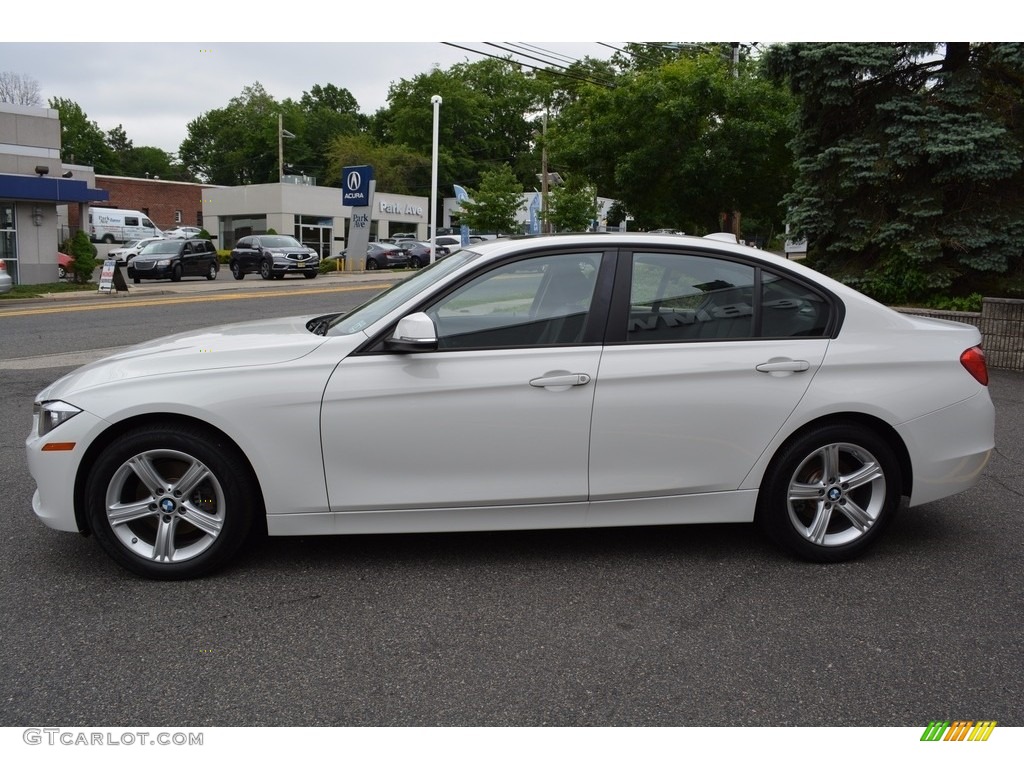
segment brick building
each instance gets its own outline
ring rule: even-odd
[[[197,183],[99,175],[95,176],[95,186],[109,193],[109,199],[103,206],[142,211],[162,230],[170,230],[180,226],[190,226],[203,227],[203,191],[213,186]],[[69,222],[73,232],[79,225],[77,211],[71,210],[69,214]]]

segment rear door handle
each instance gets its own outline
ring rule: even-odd
[[[808,370],[810,366],[808,362],[804,360],[795,360],[787,358],[774,358],[764,363],[759,364],[755,367],[757,371],[769,373],[801,372]]]
[[[570,373],[568,374],[560,374],[545,376],[533,379],[529,382],[531,386],[540,388],[555,387],[568,387],[586,385],[591,381],[590,375],[583,373]]]

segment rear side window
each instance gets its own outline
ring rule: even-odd
[[[795,278],[757,266],[708,255],[680,253],[638,253],[633,257],[626,339],[628,343],[638,343],[765,338],[820,337],[828,335],[833,313],[831,304],[824,295]]]

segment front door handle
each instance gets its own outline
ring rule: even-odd
[[[565,374],[557,374],[544,376],[530,380],[530,385],[534,387],[543,388],[550,388],[579,386],[588,384],[591,380],[591,376],[584,373],[567,373]]]
[[[808,362],[804,360],[795,360],[787,358],[774,358],[766,362],[757,365],[756,370],[760,372],[773,373],[801,372],[808,370],[810,366]]]

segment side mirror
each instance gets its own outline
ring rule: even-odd
[[[436,331],[433,321],[424,313],[420,312],[403,317],[398,323],[392,336],[385,340],[384,346],[388,351],[405,352],[414,352],[433,351],[437,349],[438,343]]]

